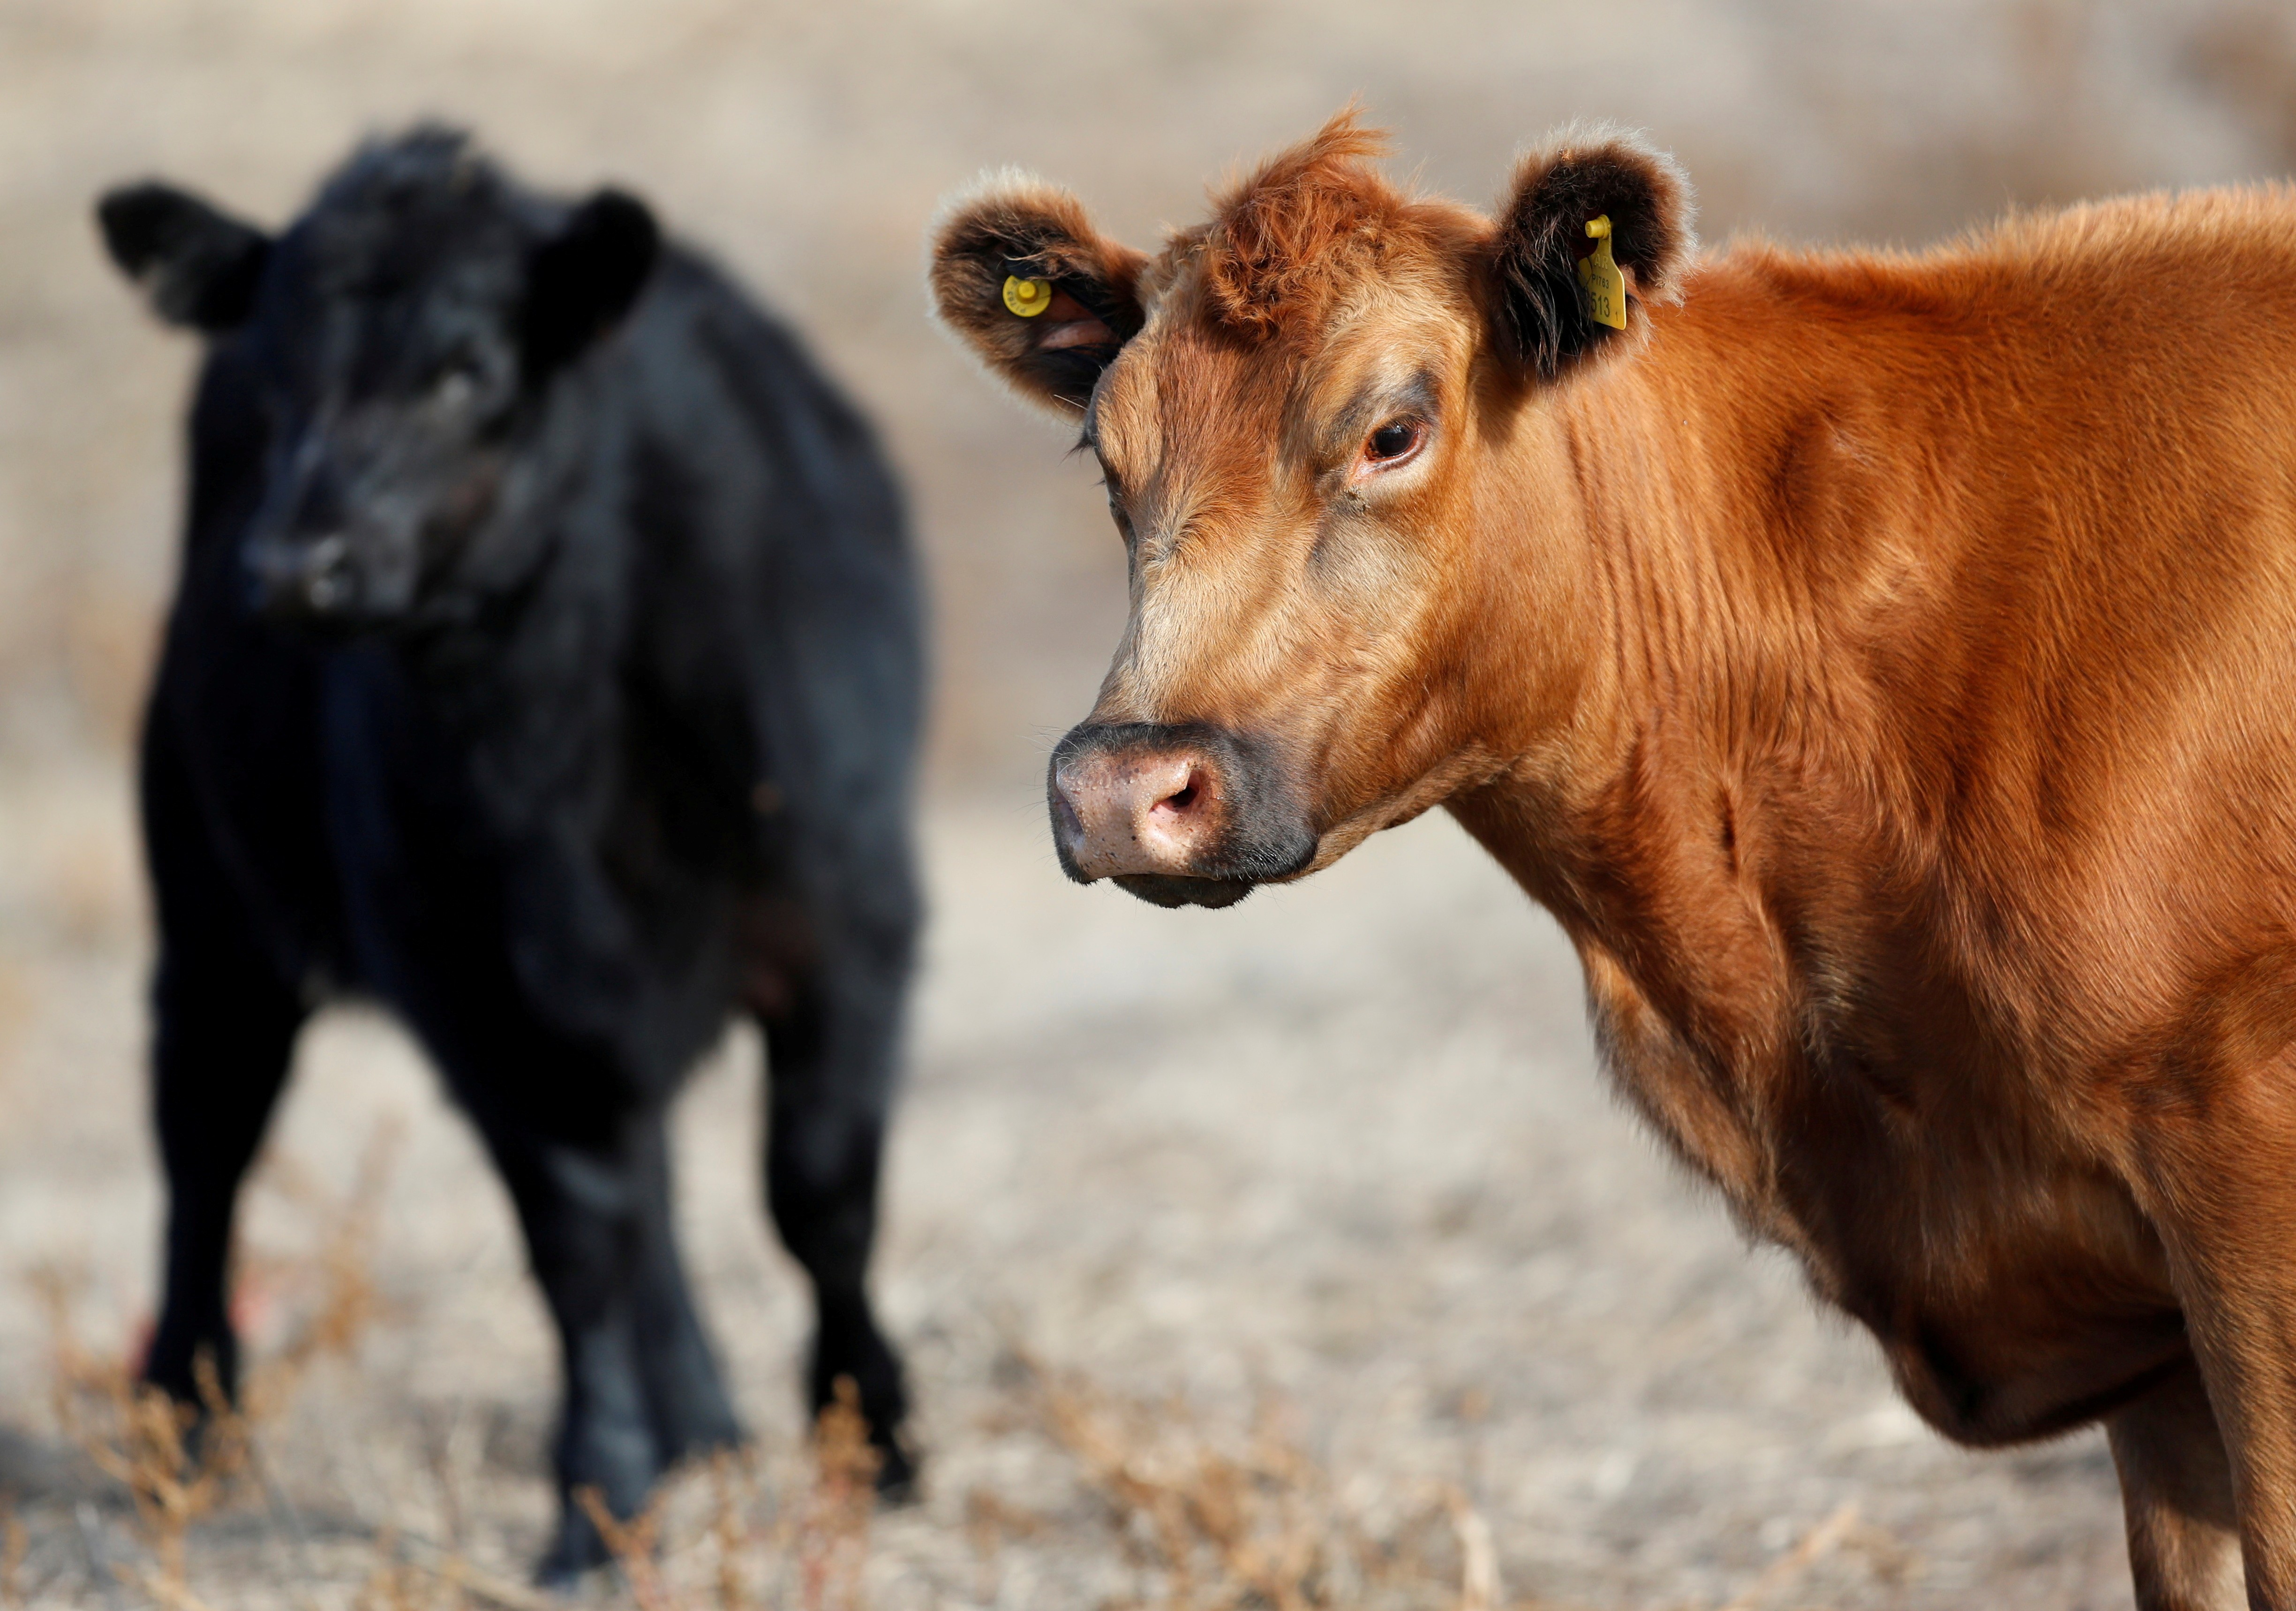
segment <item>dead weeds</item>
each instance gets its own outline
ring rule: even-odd
[[[387,1125],[371,1139],[350,1186],[339,1195],[326,1192],[285,1159],[270,1159],[257,1178],[308,1212],[319,1229],[312,1245],[298,1257],[234,1260],[270,1273],[280,1291],[302,1297],[300,1318],[284,1344],[250,1369],[235,1401],[204,1354],[194,1366],[201,1402],[186,1405],[141,1379],[141,1351],[102,1352],[81,1340],[74,1312],[78,1283],[68,1270],[52,1265],[34,1271],[30,1282],[49,1322],[52,1408],[60,1433],[127,1499],[149,1562],[113,1564],[112,1573],[162,1607],[198,1611],[204,1604],[188,1582],[186,1546],[193,1525],[258,1489],[275,1517],[292,1512],[265,1464],[259,1434],[284,1416],[318,1360],[350,1357],[378,1312],[368,1254],[399,1132]]]
[[[870,1443],[854,1383],[840,1378],[834,1401],[821,1412],[804,1458],[780,1472],[754,1451],[720,1452],[703,1467],[666,1484],[643,1515],[627,1522],[611,1517],[594,1489],[577,1496],[605,1539],[636,1611],[867,1611],[866,1577],[879,1455]]]
[[[1099,1603],[1103,1611],[1565,1611],[1554,1602],[1506,1597],[1493,1530],[1465,1489],[1455,1484],[1386,1484],[1365,1476],[1343,1485],[1292,1434],[1282,1399],[1266,1392],[1241,1424],[1206,1418],[1183,1399],[1129,1396],[1008,1344],[1020,1367],[1004,1432],[1036,1436],[1069,1457],[1131,1587]],[[125,1588],[166,1611],[220,1611],[238,1596],[195,1578],[193,1540],[203,1521],[260,1505],[291,1604],[308,1607],[325,1586],[292,1501],[266,1459],[266,1434],[288,1417],[320,1360],[351,1360],[383,1311],[369,1258],[398,1133],[379,1130],[348,1187],[335,1193],[288,1158],[269,1159],[258,1178],[316,1228],[299,1252],[251,1253],[235,1262],[235,1314],[292,1312],[283,1340],[252,1365],[235,1403],[204,1359],[196,1408],[140,1383],[134,1351],[102,1353],[81,1341],[74,1316],[78,1282],[59,1269],[40,1270],[31,1281],[49,1319],[54,1416],[64,1436],[115,1489],[130,1517],[139,1559],[108,1563],[107,1605]],[[771,1459],[756,1449],[725,1452],[667,1481],[642,1515],[616,1518],[592,1489],[577,1494],[613,1555],[620,1591],[637,1611],[867,1611],[877,1461],[851,1381],[842,1379],[806,1446]],[[450,1534],[443,1545],[388,1521],[366,1538],[367,1568],[346,1600],[340,1570],[329,1602],[361,1611],[551,1611],[564,1602],[481,1569],[464,1556],[461,1500],[444,1445],[428,1463]],[[1905,1569],[1905,1552],[1844,1507],[1786,1549],[1719,1611],[1762,1611],[1844,1547],[1863,1549],[1885,1574]],[[980,1572],[977,1601],[1002,1605],[1007,1546],[1038,1542],[1064,1519],[1017,1508],[986,1486],[967,1494],[963,1525]],[[11,1505],[0,1517],[0,1607],[26,1605],[27,1527]],[[91,1574],[106,1570],[87,1506],[78,1514]]]
[[[1503,1599],[1495,1544],[1488,1524],[1461,1488],[1442,1484],[1378,1508],[1348,1503],[1327,1471],[1288,1434],[1282,1401],[1264,1393],[1248,1426],[1226,1434],[1209,1426],[1181,1400],[1144,1401],[1116,1394],[1071,1373],[1056,1373],[1023,1353],[1046,1432],[1078,1461],[1087,1485],[1103,1500],[1119,1544],[1135,1569],[1140,1587],[1132,1605],[1171,1611],[1319,1611],[1327,1607],[1369,1611],[1499,1611]]]

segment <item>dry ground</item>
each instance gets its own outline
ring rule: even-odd
[[[29,1277],[61,1271],[96,1358],[124,1359],[146,1313],[158,1204],[137,1097],[144,940],[119,760],[170,569],[175,422],[191,349],[153,330],[98,259],[86,209],[102,183],[160,170],[275,220],[358,134],[433,112],[468,121],[524,170],[556,185],[634,184],[800,324],[879,417],[910,478],[936,588],[940,688],[928,836],[939,914],[890,1192],[882,1294],[912,1357],[931,1471],[925,1501],[875,1525],[867,1584],[878,1607],[1160,1603],[1157,1519],[1258,1497],[1267,1544],[1334,1540],[1337,1603],[2074,1607],[2127,1602],[2109,1466],[2095,1437],[1982,1459],[1945,1450],[1892,1402],[1866,1343],[1816,1318],[1777,1260],[1745,1250],[1600,1094],[1556,935],[1441,821],[1389,835],[1305,889],[1261,895],[1232,914],[1163,914],[1057,881],[1029,784],[1049,735],[1083,709],[1121,613],[1120,557],[1087,473],[986,389],[921,320],[922,226],[944,193],[985,166],[1018,160],[1078,185],[1118,230],[1146,242],[1225,162],[1295,137],[1357,91],[1432,185],[1487,197],[1515,145],[1573,116],[1639,123],[1683,157],[1701,187],[1706,231],[1927,240],[2013,202],[2285,172],[2296,153],[2296,21],[2279,0],[1525,0],[786,3],[410,0],[382,6],[280,0],[0,0],[0,1475],[24,1527],[0,1526],[0,1594],[106,1607],[143,1602],[110,1568],[148,1568],[147,1532],[63,1439],[49,1401],[56,1349]],[[551,1352],[496,1186],[408,1048],[378,1021],[345,1014],[317,1029],[250,1219],[247,1320],[264,1353],[290,1349],[319,1296],[316,1253],[377,1133],[400,1135],[364,1270],[382,1304],[347,1358],[320,1360],[262,1434],[270,1486],[193,1532],[188,1582],[213,1607],[417,1603],[426,1579],[373,1581],[386,1557],[513,1574],[541,1538]],[[785,1534],[808,1511],[791,1375],[803,1309],[755,1209],[756,1048],[739,1039],[701,1079],[681,1118],[693,1262],[764,1455],[747,1564],[791,1604],[835,1604],[839,1564]],[[706,1573],[706,1484],[671,1516],[670,1567]],[[1243,1548],[1197,1588],[1254,1567]]]
[[[1451,1532],[1416,1522],[1454,1485],[1489,1525],[1507,1594],[1582,1607],[1721,1606],[1847,1503],[1861,1525],[1761,1606],[2103,1607],[2126,1596],[2110,1464],[2094,1434],[2016,1456],[1972,1457],[1943,1447],[1893,1401],[1869,1344],[1816,1314],[1776,1257],[1750,1253],[1603,1095],[1580,1022],[1575,969],[1557,935],[1446,821],[1390,834],[1308,887],[1262,893],[1231,914],[1166,914],[1059,881],[1032,802],[1016,794],[935,809],[929,831],[938,921],[892,1172],[880,1290],[912,1357],[931,1466],[926,1500],[879,1524],[868,1580],[876,1607],[1119,1605],[1159,1582],[1131,1568],[1080,1464],[1055,1438],[1029,1360],[1132,1399],[1183,1399],[1211,1445],[1236,1447],[1262,1412],[1331,1479],[1324,1505],[1431,1552],[1428,1583],[1456,1582]],[[313,1303],[308,1251],[380,1132],[398,1136],[368,1271],[382,1306],[349,1361],[317,1365],[267,1451],[299,1524],[250,1501],[194,1533],[191,1582],[215,1605],[293,1605],[281,1583],[332,1604],[368,1577],[384,1530],[459,1541],[483,1567],[511,1575],[541,1539],[550,1349],[499,1189],[416,1057],[380,1020],[343,1013],[313,1032],[249,1230],[256,1336],[275,1352]],[[116,1353],[144,1317],[155,1192],[138,1109],[133,905],[81,870],[82,936],[9,936],[10,1075],[0,1139],[0,1246],[77,1276],[80,1335]],[[696,1276],[765,1454],[785,1462],[800,1440],[792,1364],[806,1318],[794,1279],[756,1212],[756,1049],[745,1037],[713,1063],[682,1110],[683,1210]],[[98,1605],[76,1500],[91,1499],[102,1559],[147,1562],[129,1516],[63,1451],[45,1404],[51,1340],[37,1305],[0,1304],[1,1421],[31,1533],[22,1579],[56,1603]],[[83,797],[26,828],[62,846],[111,807]]]

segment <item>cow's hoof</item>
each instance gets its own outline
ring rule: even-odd
[[[610,1563],[611,1553],[588,1516],[570,1506],[562,1513],[556,1536],[537,1563],[531,1578],[537,1587],[547,1592],[571,1597],[578,1594],[586,1576]]]
[[[913,1503],[920,1498],[919,1463],[907,1448],[905,1440],[897,1434],[886,1438],[872,1437],[872,1444],[879,1457],[874,1482],[880,1503],[897,1508]]]

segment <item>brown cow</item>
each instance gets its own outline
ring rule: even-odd
[[[1152,259],[1104,240],[1066,193],[1006,177],[964,201],[941,224],[931,276],[939,316],[1022,397],[1083,426],[1130,556],[1131,618],[1095,711],[1055,751],[1050,799],[1062,866],[1164,904],[1219,905],[1328,864],[1372,832],[1444,804],[1564,926],[1582,958],[1606,1063],[1624,1091],[1752,1229],[1796,1251],[1818,1291],[1873,1329],[1911,1404],[1950,1438],[1998,1445],[2104,1419],[2123,1485],[2138,1603],[2152,1608],[2239,1602],[2294,1607],[2296,1585],[2296,193],[2281,187],[2128,200],[2016,220],[1929,254],[1792,252],[1756,242],[1695,257],[1685,185],[1668,160],[1611,134],[1573,134],[1521,163],[1498,218],[1398,193],[1366,165],[1379,143],[1344,116],[1234,186]],[[1628,292],[1623,330],[1593,321],[1577,265],[1606,245]]]

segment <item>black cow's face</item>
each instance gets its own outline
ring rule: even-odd
[[[244,529],[242,560],[253,600],[266,613],[348,629],[406,622],[433,601],[485,583],[515,559],[488,549],[508,542],[522,457],[549,388],[570,363],[627,310],[654,263],[653,221],[638,201],[609,191],[569,211],[516,193],[450,136],[430,133],[362,153],[327,185],[316,205],[281,235],[270,238],[178,191],[152,184],[111,193],[99,210],[111,255],[146,287],[163,316],[234,341],[261,401],[265,442],[260,495]]]
[[[257,601],[267,612],[347,623],[379,623],[405,616],[429,582],[451,568],[496,505],[520,413],[522,367],[516,339],[521,255],[510,222],[449,206],[388,219],[316,218],[295,226],[278,243],[248,336],[269,432],[263,498],[247,530],[243,557]]]

